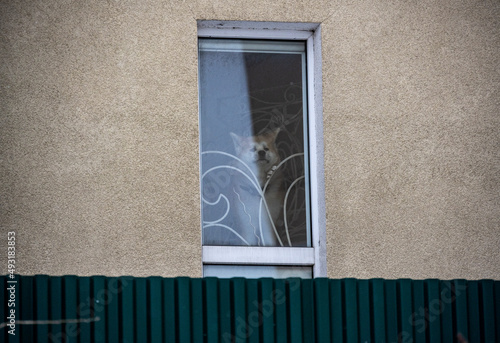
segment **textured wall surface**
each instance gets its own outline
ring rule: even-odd
[[[496,1],[361,1],[243,1],[131,1],[85,2],[79,1],[0,1],[0,146],[1,150],[0,189],[0,250],[6,251],[7,230],[17,231],[17,273],[37,274],[201,276],[196,19],[321,22],[322,26],[324,120],[328,277],[500,278],[500,3]]]

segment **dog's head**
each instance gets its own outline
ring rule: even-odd
[[[231,132],[230,134],[233,140],[237,156],[249,165],[256,164],[268,171],[273,166],[279,163],[280,159],[275,143],[277,135],[281,130],[278,128],[273,131],[267,132],[259,135],[246,137],[239,136]]]

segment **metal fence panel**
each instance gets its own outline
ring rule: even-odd
[[[183,277],[173,278],[151,277],[147,278],[94,276],[90,277],[37,275],[33,276],[16,276],[15,283],[6,276],[0,276],[0,316],[4,322],[0,331],[0,341],[9,342],[208,342],[400,342],[454,342],[459,332],[471,342],[500,342],[500,281],[435,280],[331,279],[219,279],[215,278],[195,279]],[[11,308],[15,310],[15,327],[9,319]]]

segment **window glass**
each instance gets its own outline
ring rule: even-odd
[[[206,265],[204,268],[204,276],[209,277],[230,278],[234,277],[257,278],[267,277],[280,278],[289,278],[293,277],[304,278],[312,278],[312,271],[310,267],[286,266],[261,266],[247,265],[243,266],[237,265]]]
[[[309,185],[307,143],[307,120],[306,49],[305,42],[225,39],[202,39],[199,43],[200,121],[201,151],[202,233],[204,245],[223,245],[305,247],[311,246],[309,207]]]

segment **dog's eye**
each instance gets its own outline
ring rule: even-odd
[[[269,151],[269,148],[265,147],[264,149],[265,151]]]
[[[256,148],[254,147],[250,150],[253,152],[257,151],[256,150]]]

